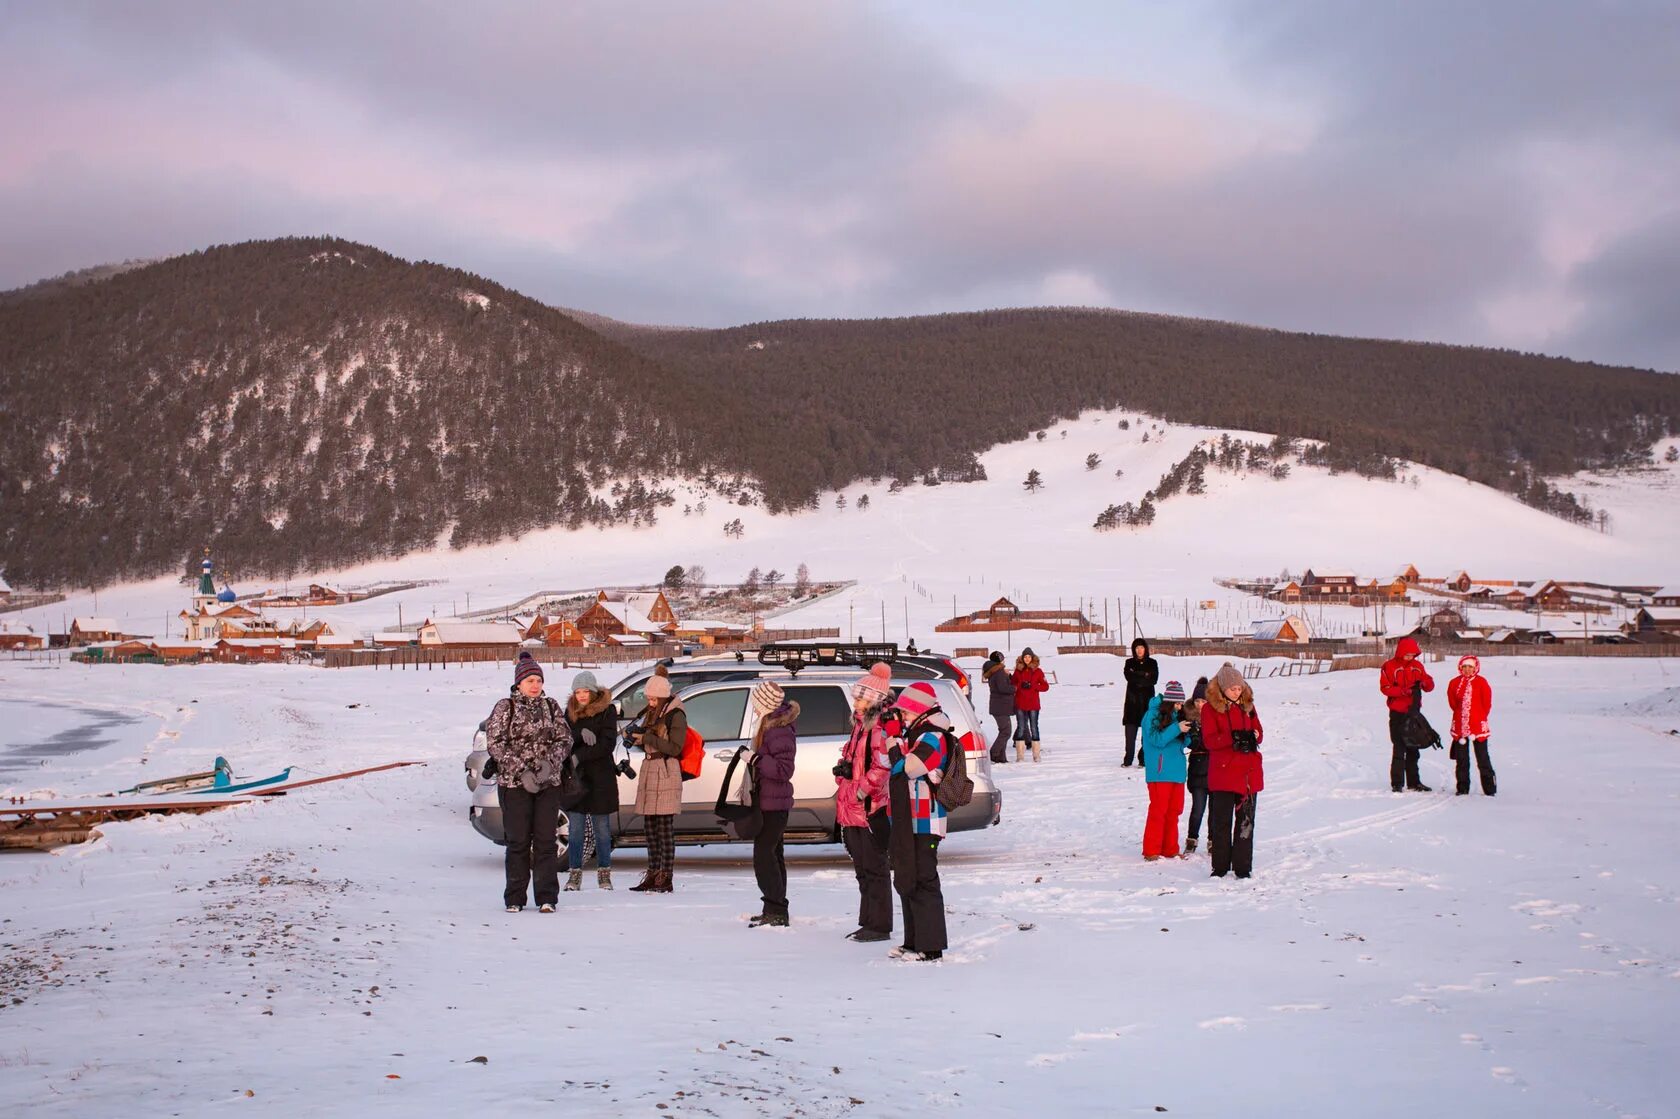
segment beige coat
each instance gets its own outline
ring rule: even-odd
[[[687,718],[679,700],[672,699],[659,721],[649,726],[643,739],[645,752],[638,771],[635,806],[638,814],[646,816],[679,814],[682,802],[682,782],[679,758],[687,729]]]

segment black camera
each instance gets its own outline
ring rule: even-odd
[[[833,767],[831,771],[835,777],[844,780],[851,780],[854,776],[854,767],[853,762],[849,759],[843,759]]]
[[[1258,752],[1259,748],[1258,738],[1255,732],[1250,729],[1239,728],[1231,730],[1231,747],[1234,752],[1241,754],[1250,754]]]

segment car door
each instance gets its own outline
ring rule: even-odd
[[[750,684],[740,683],[704,686],[682,692],[682,702],[688,717],[688,725],[706,739],[705,752],[699,776],[683,783],[682,808],[675,825],[678,832],[703,833],[724,838],[716,816],[715,807],[727,766],[735,751],[748,740],[743,726],[749,705]]]
[[[792,683],[783,686],[786,697],[800,705],[793,808],[789,815],[789,832],[831,831],[835,822],[834,801],[836,786],[832,771],[850,734],[851,706],[847,687],[839,682],[802,684]]]

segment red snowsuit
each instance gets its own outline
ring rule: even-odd
[[[1447,688],[1447,696],[1452,712],[1451,738],[1455,739],[1486,739],[1490,734],[1488,720],[1492,700],[1490,683],[1478,674],[1468,677],[1461,675],[1451,680]]]

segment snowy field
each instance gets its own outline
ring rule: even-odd
[[[1119,660],[1056,654],[1049,634],[994,638],[1049,654],[1044,763],[1002,767],[1003,825],[952,838],[941,858],[954,946],[938,966],[890,963],[879,946],[850,944],[856,885],[838,847],[791,850],[791,928],[747,930],[758,900],[745,848],[680,849],[674,896],[631,895],[642,853],[622,854],[617,892],[564,895],[559,915],[501,913],[501,852],[469,830],[461,765],[473,726],[508,683],[500,665],[417,672],[268,666],[124,667],[0,660],[0,794],[100,792],[229,757],[242,775],[296,766],[307,775],[408,758],[429,762],[205,816],[115,824],[90,846],[0,859],[0,1115],[461,1114],[552,1100],[574,1115],[881,1116],[900,1114],[1670,1116],[1680,1091],[1672,1049],[1680,1014],[1680,666],[1656,660],[1489,659],[1499,797],[1452,797],[1444,751],[1423,761],[1434,794],[1390,794],[1385,719],[1373,671],[1256,681],[1267,737],[1254,879],[1210,880],[1206,856],[1144,864],[1139,849],[1146,802],[1140,772],[1120,768]],[[859,581],[851,591],[785,617],[866,637],[933,639],[933,622],[1007,592],[1034,608],[1088,596],[1235,601],[1211,577],[1338,565],[1377,575],[1399,568],[1674,582],[1680,491],[1672,467],[1581,482],[1616,518],[1611,536],[1566,525],[1465,481],[1418,469],[1415,488],[1298,468],[1287,482],[1210,473],[1207,496],[1172,498],[1151,530],[1097,535],[1087,526],[1108,501],[1135,500],[1207,430],[1171,427],[1146,443],[1097,414],[984,456],[992,481],[966,486],[852,489],[848,508],[773,520],[755,509],[669,515],[653,530],[539,534],[500,547],[433,553],[323,578],[443,578],[444,584],[327,612],[368,630],[460,607],[511,601],[532,591],[657,578],[670,564],[702,562],[720,582],[758,565]],[[186,603],[186,588],[161,581],[100,591],[97,611],[147,633]],[[85,594],[22,618],[40,627],[95,609]],[[1217,659],[1163,659],[1162,677],[1192,681]],[[747,537],[725,542],[720,523],[739,514]],[[1047,479],[1038,496],[1019,487],[1032,467]]]
[[[553,1099],[569,1114],[882,1115],[935,1110],[1007,1115],[1050,1104],[1069,1114],[1228,1114],[1237,1097],[1245,1114],[1669,1115],[1680,1083],[1670,1044],[1680,1023],[1680,754],[1673,730],[1680,673],[1660,662],[1492,661],[1499,798],[1451,797],[1444,754],[1423,763],[1434,794],[1389,794],[1384,721],[1372,671],[1258,682],[1269,784],[1259,803],[1256,877],[1212,881],[1205,856],[1146,865],[1138,854],[1146,801],[1138,771],[1118,767],[1118,660],[1052,657],[1044,764],[1003,766],[1004,824],[951,840],[942,859],[954,946],[940,966],[898,964],[841,937],[854,926],[856,890],[838,848],[797,849],[791,856],[792,928],[747,930],[757,899],[744,849],[680,850],[676,894],[649,898],[623,891],[641,868],[640,851],[622,855],[619,892],[564,895],[559,915],[500,912],[500,852],[468,829],[460,764],[467,732],[504,683],[500,668],[415,673],[270,667],[52,669],[0,664],[0,695],[129,715],[108,744],[50,763],[40,775],[60,791],[100,789],[195,766],[219,751],[253,774],[291,763],[315,773],[412,756],[432,762],[207,816],[118,824],[88,848],[0,858],[2,981],[12,1005],[0,1010],[0,1110],[26,1115],[203,1114],[233,1105],[272,1114],[448,1114]],[[1163,674],[1190,679],[1216,662],[1169,660]]]

